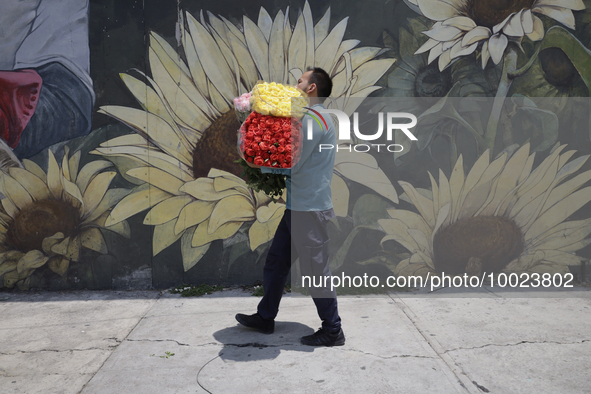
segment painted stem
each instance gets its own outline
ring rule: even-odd
[[[492,158],[501,114],[504,104],[506,98],[513,80],[509,75],[515,72],[517,61],[517,52],[511,43],[506,50],[503,61],[503,69],[501,78],[493,104],[491,112],[485,132],[484,137],[485,146],[480,148],[483,150],[490,149],[490,154]]]

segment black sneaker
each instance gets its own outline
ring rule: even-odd
[[[317,332],[311,335],[302,337],[300,342],[305,345],[312,346],[341,346],[345,344],[345,338],[342,328],[338,332],[332,333],[321,328]]]
[[[270,334],[274,332],[274,320],[269,320],[263,319],[258,313],[252,314],[254,315],[236,314],[235,318],[238,322],[244,326],[255,329],[262,333],[266,334]]]

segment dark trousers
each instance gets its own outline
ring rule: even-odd
[[[316,276],[330,276],[331,272],[329,267],[328,246],[329,239],[326,224],[334,215],[334,210],[302,212],[286,209],[283,217],[279,224],[265,262],[263,279],[264,295],[258,306],[258,313],[265,319],[274,319],[277,315],[281,298],[287,281],[291,266],[299,256],[301,275]],[[322,329],[333,331],[340,329],[341,325],[341,320],[338,313],[336,291],[331,291],[327,288],[310,288],[310,293],[316,306],[318,314],[322,322]]]

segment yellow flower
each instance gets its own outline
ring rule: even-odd
[[[415,53],[429,52],[429,63],[438,58],[439,69],[443,71],[455,58],[471,55],[482,42],[482,68],[484,68],[491,57],[495,65],[500,62],[510,39],[520,39],[525,36],[534,41],[542,40],[545,33],[542,21],[536,14],[542,14],[554,19],[572,29],[576,28],[572,10],[584,10],[585,6],[582,0],[513,0],[508,2],[492,0],[406,0],[420,9],[421,14],[437,22],[425,33],[430,39]]]
[[[251,101],[253,101],[252,109],[257,112],[264,115],[271,115],[281,117],[289,117],[291,116],[299,118],[303,116],[304,107],[308,105],[305,94],[300,90],[294,87],[281,84],[261,82],[253,88]]]
[[[406,182],[399,182],[418,213],[405,210],[389,210],[390,219],[379,220],[380,225],[387,234],[382,241],[394,240],[410,251],[412,255],[400,262],[394,271],[396,275],[422,275],[443,271],[447,274],[494,272],[568,273],[568,265],[578,265],[583,258],[574,255],[576,251],[591,243],[591,239],[586,238],[591,232],[591,219],[565,221],[568,217],[591,200],[591,187],[582,188],[591,178],[591,171],[576,174],[590,156],[582,156],[568,162],[577,151],[563,152],[565,145],[555,147],[547,158],[532,170],[535,154],[529,155],[529,143],[510,156],[506,152],[489,164],[488,150],[479,158],[465,177],[462,156],[457,162],[449,179],[440,171],[438,184],[430,174],[431,190],[418,189]]]
[[[287,15],[280,10],[273,20],[262,7],[257,24],[245,16],[242,28],[223,18],[207,13],[209,24],[203,18],[199,21],[187,13],[182,25],[183,58],[161,37],[154,33],[150,34],[149,60],[152,76],[144,76],[149,85],[127,74],[122,74],[123,81],[138,100],[143,110],[108,105],[99,110],[125,123],[138,133],[107,141],[94,151],[114,162],[123,176],[139,186],[114,209],[108,223],[112,224],[150,208],[144,223],[155,226],[153,253],[158,253],[180,238],[184,267],[187,271],[200,260],[213,240],[226,239],[236,234],[245,222],[253,223],[249,230],[250,246],[252,250],[271,239],[284,208],[284,204],[274,204],[262,194],[253,193],[239,177],[242,168],[232,163],[237,159],[236,134],[239,126],[232,108],[233,98],[251,90],[259,80],[293,85],[309,66],[323,67],[333,78],[333,97],[340,101],[326,103],[351,114],[361,100],[347,100],[352,96],[364,98],[379,87],[373,85],[393,63],[392,59],[375,59],[383,50],[379,48],[367,47],[355,48],[360,42],[356,40],[343,40],[348,19],[342,20],[330,31],[330,10],[314,25],[310,8],[307,1],[293,28]]]
[[[100,228],[106,228],[129,238],[129,229],[126,222],[121,222],[114,226],[105,227],[105,221],[111,208],[125,196],[129,191],[122,189],[108,189],[116,171],[100,172],[112,166],[110,162],[102,160],[90,162],[78,171],[81,153],[77,152],[69,159],[67,150],[60,167],[50,149],[47,173],[34,163],[28,160],[24,161],[24,168],[13,167],[0,175],[0,192],[4,195],[0,217],[0,273],[4,281],[4,286],[10,288],[17,284],[22,288],[28,288],[31,274],[38,268],[46,264],[51,270],[64,277],[71,261],[80,261],[82,247],[104,254],[109,253]]]

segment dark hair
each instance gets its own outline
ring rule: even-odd
[[[317,67],[312,68],[308,68],[307,72],[308,71],[312,71],[311,75],[310,73],[309,83],[315,83],[317,88],[318,97],[329,97],[332,91],[332,81],[328,73],[324,69]]]

